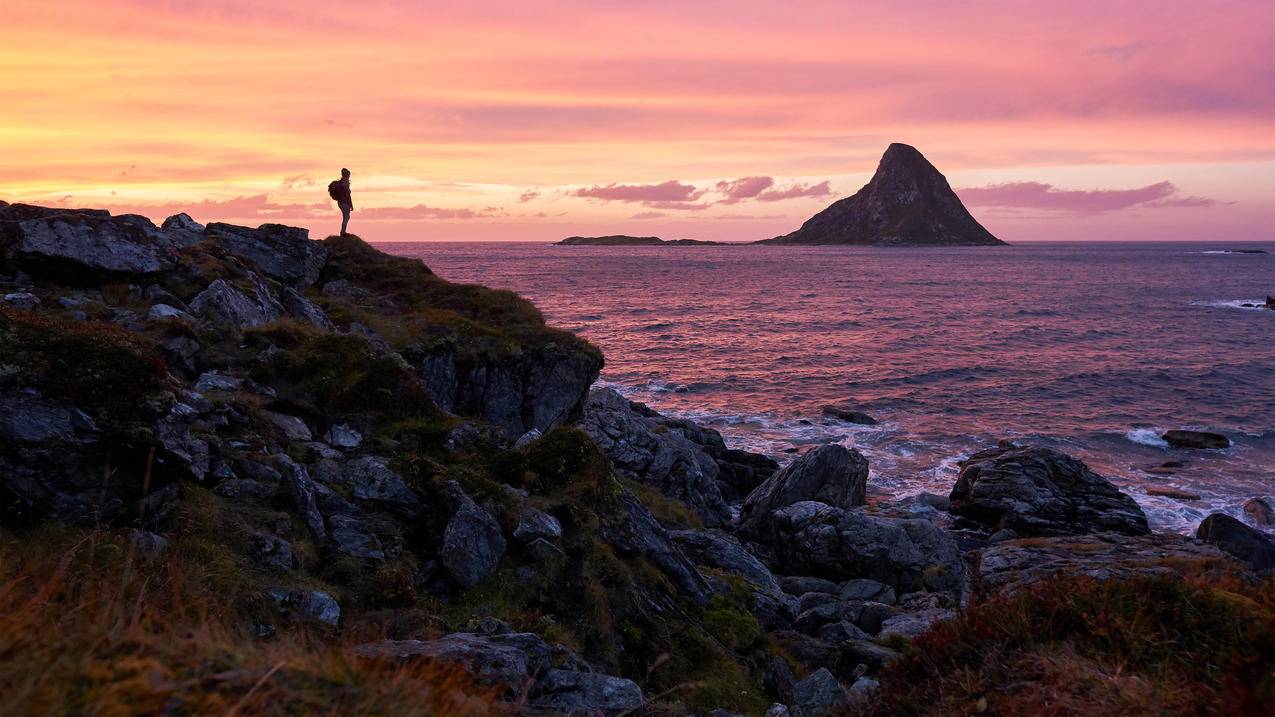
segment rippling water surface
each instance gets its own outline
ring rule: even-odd
[[[1078,456],[1136,497],[1158,529],[1190,530],[1215,508],[1237,515],[1244,498],[1275,493],[1275,312],[1240,307],[1275,292],[1275,254],[1217,254],[1218,245],[1150,244],[1059,244],[949,249],[795,247],[560,247],[537,244],[382,244],[388,251],[420,258],[448,280],[512,289],[534,300],[552,323],[584,335],[605,350],[604,381],[664,412],[693,418],[718,428],[732,445],[784,456],[784,450],[835,440],[858,448],[871,460],[870,496],[901,496],[924,490],[947,493],[956,476],[955,461],[1002,438],[1044,443]],[[1168,449],[1157,436],[1171,426],[1223,430],[1235,444],[1223,452]],[[844,424],[821,416],[822,405],[849,402],[881,421],[870,427]],[[1186,468],[1171,477],[1144,472],[1167,460],[1187,460]],[[1147,488],[1180,489],[1200,496],[1196,501],[1149,496]]]

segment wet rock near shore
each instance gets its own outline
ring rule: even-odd
[[[815,447],[769,478],[749,495],[741,506],[737,529],[742,535],[756,535],[761,529],[762,524],[775,510],[803,501],[813,501],[840,508],[849,508],[864,505],[868,475],[868,462],[858,451],[834,444]]]
[[[1161,437],[1170,445],[1177,448],[1202,449],[1220,449],[1230,447],[1231,441],[1223,434],[1205,431],[1174,429],[1165,432]]]
[[[961,471],[950,495],[950,512],[993,530],[1008,528],[1023,536],[1080,534],[1107,531],[1136,535],[1150,533],[1146,517],[1136,502],[1080,461],[1052,449],[1010,446],[986,450],[975,454],[961,463]]]

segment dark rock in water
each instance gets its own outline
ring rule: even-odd
[[[1149,533],[1146,516],[1134,500],[1117,489],[1108,481],[1088,468],[1084,463],[1052,449],[1032,447],[998,447],[975,454],[961,464],[961,471],[950,495],[950,512],[993,529],[1009,528],[1024,536],[1076,534],[1105,531],[1136,535]]]
[[[1262,527],[1270,527],[1275,526],[1275,508],[1272,508],[1271,503],[1265,498],[1256,497],[1246,501],[1243,505],[1242,509],[1246,517],[1252,525]]]
[[[637,684],[628,679],[592,672],[558,669],[549,669],[537,683],[528,702],[532,708],[567,715],[605,715],[609,717],[630,713],[641,708],[644,703],[643,695]]]
[[[1172,446],[1180,448],[1205,449],[1218,449],[1230,447],[1230,441],[1226,436],[1218,433],[1202,431],[1173,429],[1165,432],[1161,437]]]
[[[619,470],[633,479],[655,485],[665,494],[684,501],[694,508],[709,527],[724,525],[730,520],[731,514],[717,483],[719,469],[712,457],[680,432],[670,431],[664,423],[610,388],[590,390],[580,426],[611,459]]]
[[[952,538],[928,521],[874,517],[859,510],[846,510],[807,500],[773,512],[761,525],[759,539],[773,551],[773,563],[801,574],[819,576],[834,580],[868,578],[889,585],[902,594],[924,589],[958,595],[966,589],[966,568],[959,548]]]
[[[865,501],[868,462],[856,449],[848,449],[837,444],[828,444],[813,449],[769,478],[746,498],[741,508],[737,530],[744,535],[755,534],[769,514],[778,509],[802,501],[815,501],[836,507],[848,508],[863,505]]]
[[[1161,488],[1153,487],[1146,490],[1148,495],[1171,498],[1177,500],[1190,501],[1199,500],[1201,495],[1182,490],[1168,487]]]
[[[231,253],[252,261],[263,274],[288,285],[303,287],[313,284],[317,279],[327,259],[327,253],[321,243],[309,241],[308,230],[276,224],[264,224],[256,229],[222,223],[210,223],[205,230],[206,236]]]
[[[821,409],[824,415],[846,422],[851,423],[865,425],[873,425],[877,424],[876,419],[864,412],[843,406],[827,405]]]
[[[23,220],[0,221],[0,253],[6,263],[37,276],[62,279],[79,284],[95,284],[151,276],[175,266],[173,247],[155,225],[143,217],[128,215],[112,217],[107,214],[52,211],[40,217],[37,206],[15,212],[11,204],[7,216],[30,216]]]
[[[979,550],[974,555],[978,578],[976,582],[983,597],[1013,595],[1058,575],[1081,576],[1097,580],[1126,579],[1147,575],[1174,576],[1204,562],[1229,560],[1217,547],[1177,534],[1163,533],[1135,536],[1112,533],[1099,533],[1080,536],[1064,536],[1004,541]]]
[[[1268,295],[1264,304],[1267,309],[1275,309],[1275,297]]]
[[[895,142],[886,150],[871,181],[851,197],[839,200],[807,221],[797,231],[758,243],[779,244],[928,245],[999,245],[1003,244],[972,217],[942,175],[913,147]]]
[[[1265,571],[1275,568],[1275,539],[1231,517],[1221,513],[1214,513],[1203,520],[1197,530],[1197,538],[1215,545],[1224,552],[1248,564],[1255,571]]]
[[[606,236],[590,237],[574,236],[566,238],[555,244],[565,246],[683,246],[706,245],[722,245],[726,243],[720,242],[688,239],[666,240],[653,236],[642,237],[623,235],[610,235]]]
[[[821,667],[809,676],[797,682],[792,689],[792,699],[789,707],[794,717],[821,717],[849,704],[850,700],[849,695],[828,669]]]

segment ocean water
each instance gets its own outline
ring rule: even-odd
[[[1232,244],[1037,244],[987,248],[697,247],[564,247],[524,243],[416,243],[381,245],[394,253],[420,258],[445,279],[511,289],[533,300],[553,324],[584,335],[605,350],[603,382],[670,415],[689,417],[720,430],[731,445],[786,458],[814,444],[835,441],[860,449],[870,460],[869,499],[898,498],[924,490],[946,494],[957,476],[956,461],[1003,438],[1055,447],[1084,460],[1141,503],[1155,529],[1189,532],[1215,509],[1238,516],[1245,498],[1275,494],[1275,312],[1241,307],[1275,293],[1275,245],[1238,245],[1234,248],[1266,248],[1271,254],[1224,253]],[[1227,450],[1189,451],[1169,448],[1158,436],[1167,428],[1219,429],[1234,442]],[[847,402],[879,419],[876,426],[849,425],[821,415],[822,405]],[[1177,475],[1154,475],[1144,470],[1172,459],[1187,462]],[[1147,495],[1153,488],[1173,488],[1200,496],[1192,501]]]

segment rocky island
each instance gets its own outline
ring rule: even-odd
[[[237,713],[678,715],[971,714],[1263,711],[1275,702],[1271,657],[1274,543],[1268,534],[1220,513],[1204,519],[1196,537],[1152,533],[1138,504],[1079,460],[1050,449],[1003,443],[964,459],[950,495],[875,501],[868,458],[839,444],[819,445],[785,464],[731,447],[712,429],[662,414],[595,383],[604,357],[582,338],[549,327],[533,305],[513,293],[445,282],[418,261],[386,255],[352,235],[311,241],[303,229],[202,224],[181,213],[156,226],[144,217],[0,203],[0,618],[6,645],[0,668],[18,712]],[[896,158],[916,170],[917,155],[892,147],[875,195],[896,184]]]
[[[685,239],[671,240],[666,240],[653,236],[642,237],[623,235],[609,235],[607,236],[592,237],[572,236],[564,239],[554,244],[565,246],[680,246],[703,245],[723,245],[727,243],[702,240]]]
[[[969,246],[1004,244],[974,219],[950,187],[945,177],[917,150],[909,145],[893,143],[886,149],[870,182],[852,196],[837,201],[805,222],[799,229],[789,234],[757,242],[763,244],[798,245],[864,245],[885,246],[908,245]]]

